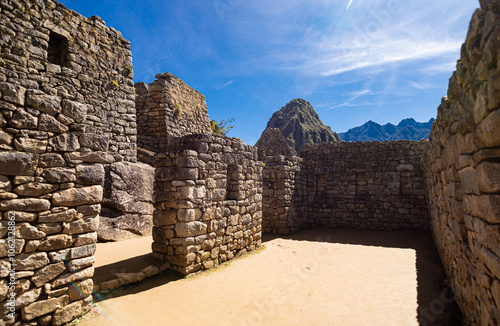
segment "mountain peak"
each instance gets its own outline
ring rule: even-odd
[[[383,126],[371,120],[361,126],[353,128],[344,133],[338,134],[343,141],[366,141],[407,140],[413,140],[428,139],[434,118],[424,123],[417,122],[412,118],[408,118],[402,120],[397,126],[390,123],[385,124]]]
[[[278,128],[285,139],[286,143],[298,153],[304,144],[314,144],[330,142],[339,142],[341,141],[337,134],[331,131],[329,127],[325,126],[311,104],[307,100],[300,98],[292,100],[279,110],[274,113],[267,125],[266,129]]]

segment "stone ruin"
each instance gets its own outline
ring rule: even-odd
[[[500,320],[500,187],[500,88],[499,79],[500,3],[484,0],[474,16],[446,97],[441,104],[429,141],[359,142],[306,146],[297,156],[280,142],[249,146],[237,139],[211,135],[205,97],[169,73],[157,75],[153,84],[133,83],[132,60],[129,42],[95,15],[88,19],[53,1],[4,0],[0,4],[0,292],[0,325],[63,325],[91,309],[93,265],[97,239],[116,240],[153,233],[153,256],[168,261],[173,269],[186,274],[210,268],[260,246],[262,231],[286,235],[310,226],[379,229],[431,230],[466,324],[498,324]]]

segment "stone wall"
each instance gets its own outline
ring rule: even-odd
[[[369,142],[333,143],[317,145],[305,145],[300,154],[300,158],[279,156],[266,158],[263,174],[263,209],[264,213],[263,226],[265,231],[281,234],[288,234],[304,227],[317,226],[374,229],[402,229],[429,230],[429,219],[422,165],[428,142],[395,141],[393,142]]]
[[[481,9],[476,11],[472,19],[466,41],[462,48],[461,57],[455,72],[450,80],[447,98],[443,99],[431,132],[428,156],[427,181],[432,233],[444,266],[452,284],[457,301],[468,325],[500,325],[500,117],[500,13],[498,1],[480,1]]]
[[[396,141],[392,142],[350,142],[323,144],[315,146],[305,146],[300,155],[303,159],[298,184],[298,198],[297,207],[302,207],[308,226],[322,226],[388,230],[393,229],[403,229],[424,230],[429,228],[429,219],[426,200],[422,164],[427,146],[427,141],[414,142],[410,141]]]
[[[295,207],[298,202],[296,194],[298,185],[296,181],[299,175],[302,159],[295,156],[289,156],[278,155],[274,156],[266,156],[263,171],[263,217],[262,226],[264,232],[270,232],[276,234],[289,234],[298,231],[301,226],[306,225],[304,215],[298,213],[301,207]]]
[[[178,78],[169,73],[155,75],[156,80],[147,87],[144,83],[136,83],[136,89],[139,95],[136,99],[137,103],[139,129],[138,130],[138,146],[154,152],[164,152],[169,138],[174,137],[179,137],[192,134],[210,134],[210,124],[205,97]]]
[[[231,259],[236,255],[252,250],[261,244],[262,205],[262,163],[257,160],[257,151],[255,147],[245,145],[242,141],[221,136],[191,135],[186,137],[172,139],[165,154],[158,154],[155,159],[156,174],[155,183],[155,202],[153,240],[153,252],[156,257],[169,260],[174,268],[185,275],[203,269],[207,269]]]
[[[106,164],[122,161],[134,162],[136,158],[135,106],[130,45],[116,30],[107,27],[98,16],[87,19],[55,2],[43,1],[3,0],[0,4],[0,221],[0,323],[10,325],[17,321],[25,324],[60,325],[73,319],[91,307],[89,296],[93,287],[92,280],[95,245]],[[10,315],[12,303],[10,294],[15,293],[15,307]],[[9,290],[9,282],[15,279],[14,292]],[[15,241],[15,253],[9,250]]]

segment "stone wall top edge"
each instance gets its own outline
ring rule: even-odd
[[[312,144],[307,144],[302,148],[301,152],[306,151],[308,152],[316,150],[316,149],[344,147],[351,147],[374,146],[372,145],[381,146],[387,146],[410,145],[414,144],[419,145],[426,145],[430,142],[425,139],[416,141],[414,140],[404,140],[382,141],[383,142],[377,141],[369,141],[361,142],[363,141],[345,142],[337,142],[325,143],[310,145]]]

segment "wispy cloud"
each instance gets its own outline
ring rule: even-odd
[[[352,96],[360,97],[361,96],[372,95],[375,93],[371,90],[367,89],[363,89],[363,90],[352,92],[349,94]]]
[[[346,12],[350,7],[351,5],[354,0],[350,0],[346,8]]]
[[[220,89],[225,88],[225,87],[230,85],[233,84],[234,81],[232,80],[224,84],[220,87]]]
[[[422,90],[426,89],[435,88],[435,86],[427,82],[422,82],[410,81],[409,84],[411,87],[416,88]]]

